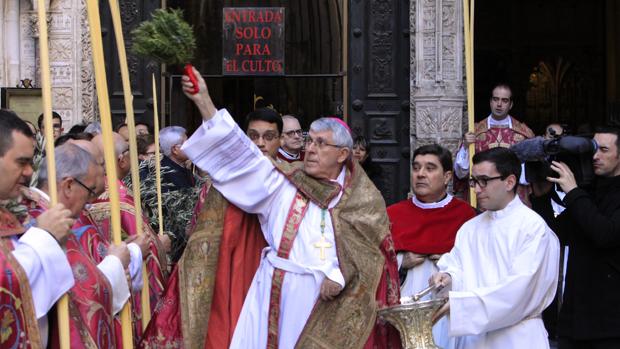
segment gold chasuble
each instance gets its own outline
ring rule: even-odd
[[[331,215],[334,229],[339,265],[345,279],[346,286],[334,300],[326,302],[318,299],[297,343],[295,348],[363,348],[376,324],[376,314],[378,306],[376,300],[377,290],[381,280],[386,262],[382,247],[387,238],[389,249],[393,250],[385,204],[380,193],[357,163],[352,166],[348,166],[343,195],[337,205],[329,211]],[[321,207],[327,208],[330,201],[340,192],[339,185],[329,182],[316,180],[305,173],[301,162],[291,163],[273,163],[297,188],[311,200]],[[393,290],[390,303],[398,302],[398,290]],[[398,280],[392,280],[389,285],[397,284]]]

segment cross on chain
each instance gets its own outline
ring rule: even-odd
[[[319,249],[320,257],[320,258],[323,262],[326,259],[325,254],[325,250],[332,247],[332,244],[325,239],[325,236],[322,235],[320,240],[316,242],[313,244],[315,248]]]

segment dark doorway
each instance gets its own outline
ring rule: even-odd
[[[514,105],[510,115],[524,122],[537,134],[541,134],[548,123],[557,122],[568,124],[573,131],[588,124],[601,124],[607,122],[606,89],[606,30],[605,1],[555,0],[496,1],[490,0],[480,0],[476,2],[475,29],[475,93],[476,121],[480,120],[489,115],[489,99],[492,86],[498,82],[508,82],[513,88]]]
[[[282,114],[292,114],[297,116],[305,130],[315,118],[328,115],[342,115],[343,92],[342,53],[342,8],[340,0],[307,1],[303,0],[273,0],[269,1],[227,0],[177,0],[168,2],[168,6],[183,9],[186,18],[194,27],[198,43],[198,52],[193,63],[207,79],[210,92],[218,108],[226,108],[241,126],[245,115],[257,107],[272,107]],[[229,76],[222,75],[222,12],[224,7],[285,7],[285,76],[267,77],[253,76],[249,77]],[[180,77],[178,67],[171,67],[169,78],[170,83],[169,116],[167,123],[185,125],[192,129],[197,126],[201,119],[194,109],[180,92],[178,87]]]

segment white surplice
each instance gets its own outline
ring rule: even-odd
[[[204,123],[184,144],[182,149],[197,166],[211,175],[214,187],[230,202],[246,212],[257,214],[263,234],[269,246],[263,250],[261,261],[247,295],[232,339],[231,348],[265,348],[267,342],[269,303],[274,266],[286,272],[282,286],[279,326],[279,347],[285,349],[294,347],[317,300],[321,284],[326,276],[344,287],[344,278],[340,270],[336,252],[334,235],[330,213],[326,211],[324,236],[333,247],[325,250],[325,260],[320,259],[319,250],[313,246],[321,237],[320,227],[322,210],[310,201],[293,244],[289,259],[278,258],[277,253],[287,216],[297,190],[273,165],[247,137],[239,128],[226,110],[222,109],[210,120]],[[340,185],[344,184],[345,172],[343,168],[337,180]],[[329,208],[334,207],[340,198],[341,194],[330,203]]]
[[[75,282],[71,268],[63,250],[56,240],[46,231],[36,227],[30,227],[18,240],[15,236],[11,239],[14,247],[13,255],[24,271],[28,279],[29,283],[43,347],[46,347],[48,338],[49,328],[47,313],[60,298],[64,294],[72,288]]]
[[[487,211],[465,223],[457,234],[454,248],[437,262],[439,269],[450,274],[452,278],[452,289],[449,293],[450,309],[450,336],[456,336],[456,349],[467,348],[537,349],[549,347],[547,333],[542,322],[541,313],[553,300],[558,279],[559,253],[559,243],[557,238],[541,217],[523,204],[517,196],[501,211]]]

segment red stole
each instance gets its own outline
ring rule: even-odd
[[[24,271],[12,254],[13,247],[10,237],[24,232],[24,229],[14,215],[0,206],[0,335],[0,348],[41,348],[41,342],[38,325],[29,282]]]
[[[420,254],[441,254],[449,252],[453,247],[457,231],[465,222],[475,216],[475,211],[469,204],[457,198],[453,198],[445,207],[425,209],[416,206],[411,199],[401,201],[388,207],[387,211],[391,224],[391,231],[396,251],[408,251]]]
[[[69,292],[70,320],[70,338],[71,348],[91,348],[95,346],[99,348],[115,348],[115,342],[114,325],[112,313],[112,287],[105,275],[98,269],[96,263],[84,251],[75,234],[79,234],[83,228],[76,224],[72,229],[75,233],[68,236],[65,246],[65,251],[75,279],[75,284]],[[27,202],[29,217],[35,219],[47,209],[48,203],[34,192],[27,192],[26,195],[30,194],[30,200],[38,200],[38,202],[32,201]],[[59,348],[57,327],[55,325],[52,329],[51,343],[53,348]]]

